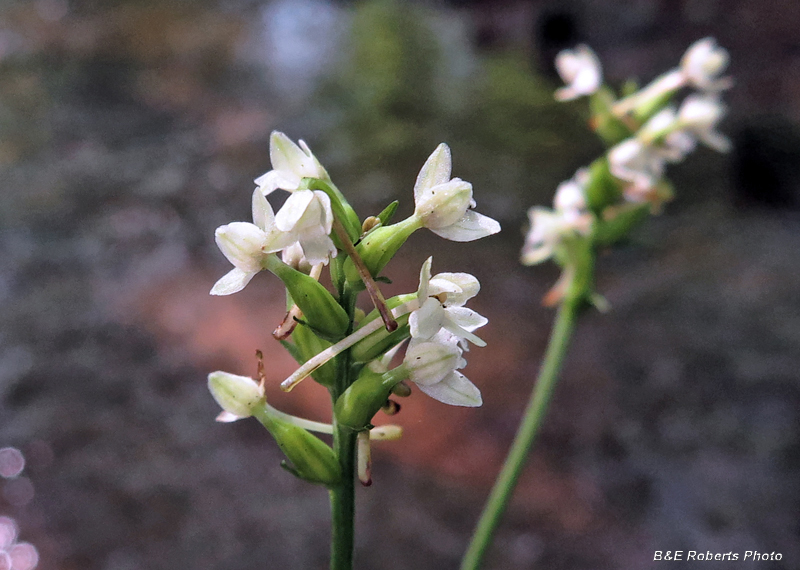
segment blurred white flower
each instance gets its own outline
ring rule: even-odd
[[[213,295],[229,295],[242,290],[262,268],[261,263],[265,255],[279,251],[291,243],[290,237],[277,229],[274,211],[258,189],[252,195],[252,210],[254,223],[236,222],[219,227],[215,232],[215,240],[223,255],[234,265],[234,269],[217,281],[210,292]]]
[[[542,207],[533,207],[528,212],[530,226],[522,252],[521,258],[522,264],[531,265],[540,263],[550,258],[554,253],[564,236],[576,233],[588,235],[592,227],[593,216],[587,209],[585,186],[588,182],[588,171],[582,168],[578,170],[572,179],[563,182],[558,186],[554,199],[554,210]]]
[[[415,207],[414,216],[426,227],[438,235],[447,239],[460,242],[471,241],[494,234],[501,230],[498,222],[473,210],[476,204],[472,197],[472,185],[458,178],[450,179],[452,162],[450,148],[442,142],[426,161],[417,178],[414,189]]]
[[[557,90],[554,97],[560,101],[567,101],[596,92],[602,83],[602,71],[601,64],[597,56],[588,46],[581,44],[574,49],[561,51],[556,57],[555,66],[560,76],[567,86]]]
[[[718,124],[724,116],[726,109],[725,105],[719,100],[718,96],[710,94],[702,95],[695,94],[687,97],[683,102],[678,113],[678,119],[680,126],[711,148],[721,152],[728,152],[731,148],[731,144],[728,138],[716,130]]]
[[[719,77],[728,65],[729,57],[728,53],[725,49],[718,46],[715,39],[710,37],[699,40],[691,45],[681,59],[680,68],[687,84],[706,91],[718,91],[730,88],[732,84],[732,79]]]
[[[299,146],[281,132],[273,131],[270,138],[270,158],[273,169],[256,179],[255,183],[263,194],[267,195],[279,188],[293,193],[299,186],[302,178],[315,178],[329,180],[329,176],[304,141],[299,140]]]

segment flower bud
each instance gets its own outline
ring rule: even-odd
[[[356,380],[337,400],[334,408],[337,422],[354,430],[362,430],[366,428],[372,418],[386,402],[393,386],[400,382],[405,376],[391,372],[378,373],[365,366]]]
[[[304,429],[274,416],[266,406],[257,406],[252,409],[253,414],[271,434],[292,465],[286,468],[296,475],[309,482],[322,484],[328,486],[335,485],[341,478],[341,469],[335,454],[331,448],[321,440]]]
[[[254,406],[263,400],[264,396],[263,388],[256,381],[249,377],[236,375],[220,371],[216,371],[208,375],[208,387],[214,399],[224,411],[238,418],[250,417]]]
[[[413,232],[422,227],[422,223],[412,216],[405,220],[388,226],[381,226],[375,229],[362,239],[360,243],[356,246],[356,250],[373,277],[377,276]],[[348,258],[344,264],[344,271],[348,282],[354,287],[363,288],[363,283],[352,261]]]

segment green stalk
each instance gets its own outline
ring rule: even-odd
[[[331,547],[330,570],[352,570],[353,564],[355,504],[355,488],[356,432],[338,423],[334,413],[332,422],[333,436],[333,449],[339,461],[341,472],[341,478],[338,484],[330,488],[331,516]],[[335,385],[330,388],[330,392],[333,406],[340,397],[355,379],[351,377],[351,364],[350,349],[338,355],[338,372]],[[346,284],[340,294],[340,303],[345,308],[350,320],[348,334],[352,333],[355,308],[355,295]]]
[[[581,304],[581,299],[568,295],[559,308],[555,323],[550,337],[544,360],[521,424],[513,442],[507,458],[491,492],[462,561],[461,570],[477,570],[480,566],[493,537],[494,533],[507,506],[533,443],[546,414],[575,325],[577,314]]]

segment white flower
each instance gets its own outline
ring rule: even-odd
[[[707,37],[696,42],[690,46],[682,58],[680,66],[683,75],[687,83],[699,89],[710,91],[718,91],[729,88],[732,84],[731,78],[719,78],[719,75],[726,69],[729,59],[728,52],[717,45],[715,38]]]
[[[421,268],[418,295],[419,308],[411,313],[409,317],[410,332],[412,339],[427,340],[433,338],[442,328],[460,338],[469,340],[478,346],[485,346],[485,342],[474,334],[473,331],[487,324],[489,320],[476,312],[463,306],[470,298],[478,293],[480,286],[478,281],[474,276],[464,273],[442,273],[431,278],[430,273],[432,258],[428,258]]]
[[[224,411],[217,419],[224,422],[233,421],[252,416],[251,408],[264,398],[263,386],[251,378],[220,371],[216,371],[208,375],[208,387],[214,399]]]
[[[289,245],[288,237],[276,227],[275,216],[271,207],[260,191],[255,190],[252,199],[252,210],[254,223],[236,222],[219,227],[215,232],[215,240],[220,250],[234,266],[232,270],[216,282],[210,293],[214,295],[227,295],[241,291],[262,268],[261,263],[265,255],[278,251]]]
[[[415,205],[414,216],[426,227],[441,237],[454,241],[463,242],[475,240],[499,232],[501,227],[495,220],[471,210],[476,204],[472,197],[472,185],[458,178],[450,179],[452,162],[450,148],[442,142],[426,161],[417,178],[414,189]]]
[[[323,263],[327,264],[330,258],[336,256],[337,250],[330,237],[333,220],[330,197],[322,191],[302,190],[291,194],[275,217],[275,228],[287,234],[286,240],[299,245],[307,262],[312,265]]]
[[[521,260],[523,264],[531,265],[540,263],[551,257],[565,236],[576,232],[585,235],[591,231],[593,216],[587,210],[585,190],[589,175],[588,170],[582,168],[577,171],[573,178],[560,184],[557,189],[554,199],[554,210],[541,207],[533,207],[528,212],[530,227],[522,252]]]
[[[255,182],[263,194],[267,195],[279,188],[292,192],[297,190],[302,178],[316,178],[326,180],[330,177],[303,140],[299,140],[299,146],[281,132],[273,131],[270,138],[270,158],[273,169],[256,179]]]
[[[462,356],[462,350],[459,346],[459,338],[445,330],[442,330],[428,340],[422,341],[412,338],[403,362],[409,373],[409,379],[417,384],[421,391],[433,398],[446,404],[470,407],[477,407],[483,403],[479,389],[457,370],[464,367],[466,363]]]
[[[563,50],[556,56],[555,65],[560,76],[567,86],[557,90],[554,97],[560,101],[570,100],[596,92],[602,83],[602,71],[601,64],[595,53],[587,46],[582,44],[571,50]]]
[[[666,159],[664,155],[656,150],[653,146],[646,144],[637,138],[629,138],[612,148],[608,154],[609,167],[611,174],[620,179],[642,187],[649,187],[654,185],[660,180],[664,173]]]
[[[710,147],[721,152],[726,152],[730,150],[731,146],[729,139],[716,130],[716,126],[723,117],[727,109],[715,95],[690,95],[683,101],[678,114],[678,120],[682,128],[696,136],[700,140]]]

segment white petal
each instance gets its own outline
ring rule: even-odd
[[[226,411],[221,411],[215,419],[215,421],[222,423],[228,423],[243,419],[242,417],[231,413]]]
[[[444,309],[438,300],[433,298],[428,297],[419,309],[413,311],[409,317],[410,333],[412,337],[417,338],[429,339],[438,332],[442,325],[444,318]]]
[[[306,213],[310,205],[315,199],[314,191],[304,190],[292,193],[283,205],[277,214],[275,220],[275,226],[280,230],[285,232],[292,231],[301,219]]]
[[[270,159],[274,170],[287,171],[299,176],[299,171],[304,161],[307,157],[301,148],[297,145],[283,133],[279,131],[273,131],[270,138]]]
[[[300,183],[301,179],[297,176],[288,171],[270,170],[263,175],[255,179],[255,183],[258,187],[259,191],[266,196],[277,189],[283,189],[288,191],[292,191],[296,190]]]
[[[443,282],[448,282],[452,288],[454,286],[461,290],[454,294],[448,293],[445,303],[445,307],[462,306],[470,299],[476,296],[480,290],[480,284],[477,278],[470,274],[461,272],[459,273],[441,273],[434,276],[431,280],[431,291],[441,286],[443,291],[446,291],[442,286]],[[438,293],[431,293],[432,296]]]
[[[213,397],[223,409],[233,415],[244,418],[251,415],[251,408],[264,397],[263,387],[252,378],[219,371],[208,374],[208,387]]]
[[[486,342],[476,335],[469,331],[461,327],[451,320],[446,318],[442,324],[445,329],[457,336],[468,340],[477,346],[482,347],[486,347]]]
[[[253,194],[252,199],[252,212],[254,224],[265,232],[269,232],[273,228],[275,216],[272,208],[260,189],[256,189]]]
[[[215,232],[215,240],[223,255],[236,267],[248,272],[255,272],[259,270],[263,252],[262,248],[267,245],[268,240],[266,233],[254,224],[243,222],[234,222],[217,228]]]
[[[460,327],[471,332],[487,324],[489,320],[472,309],[464,307],[450,307],[444,310],[446,319],[454,323]]]
[[[428,296],[429,283],[431,279],[431,275],[432,255],[423,264],[420,271],[420,278],[418,292],[418,299],[421,305],[426,300]]]
[[[548,259],[554,254],[554,244],[546,242],[542,242],[538,243],[526,243],[523,248],[520,261],[525,265],[535,265]]]
[[[441,229],[432,229],[432,231],[443,238],[458,242],[466,242],[471,241],[495,234],[500,231],[500,224],[495,220],[487,216],[478,213],[472,210],[467,210],[465,214],[462,218],[452,225]]]
[[[313,266],[320,263],[327,264],[331,258],[336,257],[337,249],[328,235],[320,234],[313,236],[305,237],[299,242],[306,260]]]
[[[403,361],[404,365],[408,370],[410,380],[420,385],[429,385],[437,383],[450,374],[462,363],[461,351],[457,346],[450,344],[445,345],[433,342],[424,342],[409,346]]]
[[[238,268],[234,268],[216,282],[210,292],[211,295],[220,296],[229,295],[240,291],[250,282],[257,272],[246,272]]]
[[[424,226],[430,229],[437,229],[447,227],[461,219],[469,207],[474,206],[475,202],[472,198],[472,184],[457,178],[455,178],[447,182],[423,189],[415,199],[415,216],[423,220]]]
[[[451,153],[449,147],[445,143],[441,143],[428,158],[419,173],[414,188],[414,197],[416,202],[423,191],[437,185],[445,183],[450,180],[452,165]]]
[[[450,375],[446,377],[441,381],[432,385],[418,385],[420,390],[429,396],[439,401],[449,405],[472,407],[477,407],[482,405],[482,398],[479,389],[462,374],[454,370]]]

